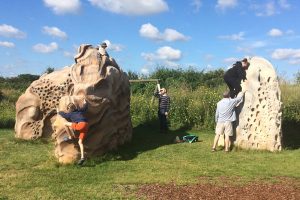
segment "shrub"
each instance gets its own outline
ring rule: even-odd
[[[10,102],[6,100],[4,100],[0,102],[0,111],[1,109],[0,116],[0,128],[13,128],[15,123],[15,107],[14,103]]]

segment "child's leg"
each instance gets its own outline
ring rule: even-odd
[[[65,129],[69,137],[69,139],[71,139],[75,137],[73,132],[74,131],[70,130],[68,126],[65,126]]]
[[[80,148],[81,158],[82,159],[84,159],[84,148],[82,139],[79,139],[78,142]]]

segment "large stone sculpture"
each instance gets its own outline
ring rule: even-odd
[[[250,66],[247,72],[247,80],[242,83],[242,87],[245,92],[245,98],[243,103],[238,107],[237,118],[238,118],[236,130],[236,138],[235,145],[240,148],[275,151],[280,151],[282,147],[281,137],[282,139],[281,124],[282,106],[281,97],[281,93],[277,76],[275,71],[271,63],[265,59],[258,57],[254,57],[250,59]]]
[[[76,106],[81,106],[84,97],[88,103],[88,110],[86,114],[89,125],[89,130],[86,138],[84,142],[85,149],[87,156],[96,155],[100,155],[107,151],[114,149],[118,146],[131,139],[132,131],[132,127],[130,115],[130,96],[129,81],[127,75],[121,70],[113,59],[100,55],[97,48],[90,45],[81,45],[75,58],[75,64],[57,71],[41,76],[39,80],[33,82],[23,95],[20,96],[16,104],[16,114],[15,137],[30,140],[45,137],[52,137],[55,141],[55,154],[61,163],[70,163],[77,159],[79,154],[79,150],[76,142],[67,142],[63,140],[69,130],[64,125],[65,120],[61,116],[57,115],[56,108],[66,112],[66,107],[71,102],[75,102]]]

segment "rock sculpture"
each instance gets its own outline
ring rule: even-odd
[[[280,151],[282,147],[281,137],[282,139],[281,124],[282,106],[281,97],[281,93],[277,76],[272,64],[264,58],[256,57],[250,58],[250,66],[247,72],[247,80],[241,84],[243,91],[246,91],[244,101],[238,108],[237,117],[238,118],[236,130],[236,138],[235,145],[240,148],[251,149],[275,151]]]
[[[118,146],[131,139],[132,133],[132,127],[130,115],[130,96],[129,81],[127,75],[119,67],[113,59],[102,58],[97,49],[91,45],[81,45],[75,58],[75,62],[72,66],[63,68],[62,70],[43,75],[38,80],[33,82],[23,95],[20,96],[16,104],[16,114],[15,137],[28,140],[52,137],[55,141],[55,154],[60,163],[70,163],[77,159],[79,154],[79,150],[76,142],[65,142],[63,139],[67,134],[68,129],[64,126],[64,119],[55,113],[58,106],[59,110],[66,111],[66,106],[71,102],[75,102],[76,106],[81,106],[84,97],[88,103],[88,107],[87,115],[89,126],[89,131],[85,140],[84,144],[87,156],[96,155],[100,155],[110,150],[114,149]]]

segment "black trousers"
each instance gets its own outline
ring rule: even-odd
[[[235,98],[237,95],[242,89],[240,83],[241,85],[241,80],[237,79],[233,77],[226,77],[225,75],[224,80],[228,87],[230,91],[230,96],[231,98]]]
[[[167,131],[168,129],[167,116],[165,114],[165,110],[159,110],[158,112],[158,116],[160,123],[160,130],[163,131]]]

